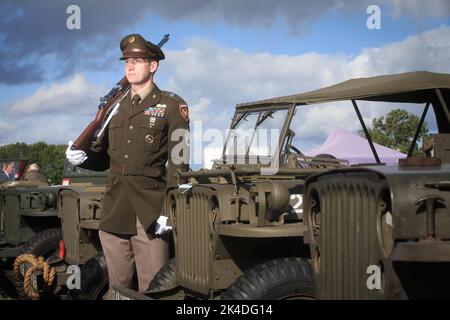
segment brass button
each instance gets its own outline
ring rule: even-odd
[[[130,144],[132,142],[129,138],[127,141],[127,144]]]
[[[133,125],[130,125],[129,128],[129,130],[133,130]]]
[[[127,154],[123,157],[126,159],[128,159],[129,156]]]

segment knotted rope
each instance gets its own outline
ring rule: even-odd
[[[22,254],[16,258],[13,266],[14,270],[17,279],[20,280],[21,275],[20,270],[20,266],[25,263],[29,263],[31,266],[25,273],[23,282],[24,290],[28,297],[34,300],[39,299],[40,297],[39,293],[36,292],[31,284],[31,277],[34,272],[38,270],[42,270],[43,278],[47,287],[49,287],[53,284],[56,274],[55,268],[49,266],[49,264],[45,261],[43,257],[36,258],[33,254]]]

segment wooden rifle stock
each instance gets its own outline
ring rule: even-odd
[[[88,125],[74,142],[71,148],[73,150],[82,150],[88,152],[90,147],[97,137],[97,134],[101,127],[104,121],[106,115],[110,109],[114,107],[117,103],[128,90],[131,87],[125,75],[110,91],[107,95],[101,98],[97,113],[93,121],[91,121]],[[165,34],[163,38],[157,45],[161,48],[169,39],[169,34]]]
[[[72,146],[71,150],[82,150],[86,152],[88,151],[91,145],[95,140],[96,134],[101,127],[108,111],[112,107],[113,107],[126,91],[129,89],[130,85],[124,76],[111,90],[108,94],[100,99],[101,101],[98,107],[98,110],[94,120],[92,120],[75,141]]]

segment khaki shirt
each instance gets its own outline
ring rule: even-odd
[[[187,171],[189,158],[189,123],[187,105],[183,99],[173,93],[161,91],[155,84],[151,91],[136,105],[132,105],[131,98],[131,91],[126,95],[116,113],[112,118],[107,128],[94,144],[88,154],[88,159],[80,166],[92,170],[103,170],[110,169],[104,198],[100,229],[108,232],[122,234],[136,234],[136,215],[147,230],[162,213],[166,190],[169,187],[177,185],[176,170]],[[175,142],[170,139],[174,133],[177,138]],[[172,154],[173,149],[180,151]]]
[[[148,85],[142,88],[139,92],[135,92],[135,91],[131,89],[130,91],[131,93],[131,100],[138,93],[142,101],[143,100],[144,100],[152,90],[154,88],[154,84],[149,83]]]

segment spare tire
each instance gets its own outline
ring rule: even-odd
[[[307,259],[300,258],[282,258],[260,264],[253,268],[247,271],[232,284],[222,295],[222,300],[273,300],[296,299],[315,299],[315,294],[314,275],[312,267]]]
[[[154,277],[149,286],[148,291],[155,292],[160,292],[170,290],[178,287],[178,283],[176,277],[176,263],[175,258],[172,258],[162,267]]]
[[[59,244],[62,239],[62,230],[59,228],[50,228],[52,229],[47,229],[36,234],[26,242],[26,244],[22,247],[20,251],[20,255],[25,254],[32,254],[37,258],[41,256],[45,259],[51,256],[59,248]],[[24,290],[23,283],[23,278],[21,277],[15,280],[15,286],[17,294],[19,299],[23,300],[28,298]]]
[[[70,290],[70,293],[73,298],[77,300],[102,300],[104,295],[108,292],[109,286],[109,280],[108,273],[105,256],[102,251],[90,259],[84,264],[81,266],[80,271],[81,280],[80,282],[81,288],[79,289]]]

